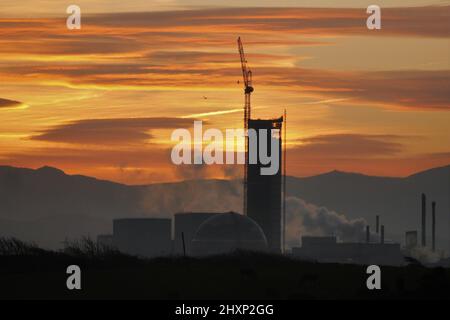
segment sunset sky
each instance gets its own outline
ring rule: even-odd
[[[254,81],[253,116],[257,118],[280,117],[286,107],[288,114],[288,175],[307,176],[335,170],[358,172],[372,175],[405,176],[424,169],[450,164],[450,1],[389,0],[383,1],[330,0],[326,1],[144,0],[0,1],[0,164],[36,168],[46,165],[57,167],[71,174],[83,174],[130,184],[140,184],[200,177],[230,178],[239,174],[230,165],[215,169],[178,168],[170,162],[171,132],[177,128],[192,128],[194,119],[205,120],[208,126],[221,129],[242,127],[243,88],[236,38],[242,36]],[[382,30],[369,31],[366,27],[366,7],[376,3],[382,7]],[[82,12],[82,30],[66,29],[66,7],[71,4],[80,5]]]

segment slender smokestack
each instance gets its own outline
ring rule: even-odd
[[[432,251],[435,252],[435,225],[436,219],[435,214],[436,202],[433,201],[432,204]]]
[[[370,228],[367,224],[366,229],[366,243],[369,243],[370,241]]]
[[[422,197],[421,195],[422,201],[422,223],[421,227],[422,237],[422,247],[425,247],[426,245],[426,195],[422,193]]]
[[[385,234],[384,229],[384,225],[381,225],[381,244],[384,244],[384,232]]]
[[[183,256],[186,257],[186,250],[185,243],[184,232],[181,233],[183,248]]]
[[[283,243],[282,245],[283,249],[283,253],[286,253],[286,200],[287,194],[286,196],[287,172],[286,160],[287,146],[287,142],[286,144],[287,138],[287,113],[285,108],[284,113],[283,121],[284,119],[283,136],[282,146],[283,150],[283,166],[282,164],[283,171],[283,202],[282,206],[283,210],[282,215],[283,213],[283,229],[282,233],[283,237]]]
[[[379,234],[379,215],[376,215],[376,233]]]

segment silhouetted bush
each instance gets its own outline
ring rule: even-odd
[[[12,237],[8,238],[0,238],[0,256],[10,256],[41,255],[49,253],[49,252],[43,249],[39,248],[36,244],[32,243],[25,242],[15,238]]]
[[[62,249],[62,253],[72,256],[76,257],[89,258],[109,258],[121,256],[128,256],[122,253],[117,249],[113,247],[104,244],[100,244],[88,237],[83,237],[79,240],[75,240],[71,241],[66,240],[64,243],[64,248]]]

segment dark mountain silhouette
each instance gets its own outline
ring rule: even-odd
[[[86,235],[93,237],[100,233],[110,233],[112,228],[111,220],[115,218],[148,216],[169,217],[175,212],[186,211],[241,211],[242,202],[241,198],[242,188],[239,181],[215,180],[192,180],[175,183],[156,184],[145,186],[129,186],[78,175],[67,175],[56,168],[44,167],[36,170],[4,166],[0,166],[0,236],[15,236],[21,239],[34,241],[42,246],[52,248],[58,247],[65,238],[74,238]],[[433,200],[437,202],[437,218],[438,246],[442,247],[449,244],[450,214],[450,165],[421,172],[406,178],[372,177],[354,173],[334,172],[306,178],[288,177],[288,192],[290,196],[296,196],[310,203],[326,207],[350,218],[363,218],[373,225],[376,214],[380,214],[382,224],[385,224],[387,235],[393,239],[402,240],[405,230],[420,230],[420,194],[424,192],[428,194],[429,204]],[[431,203],[427,210],[431,214]]]
[[[88,177],[76,175],[72,176],[67,175],[62,171],[54,168],[44,167],[36,170],[8,167],[0,167],[0,217],[20,221],[26,221],[31,219],[44,218],[55,215],[60,216],[85,214],[104,217],[113,216],[117,213],[134,215],[138,212],[130,204],[138,201],[138,196],[136,188]]]

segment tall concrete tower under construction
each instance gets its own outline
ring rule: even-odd
[[[269,250],[277,253],[281,251],[281,230],[282,188],[282,176],[281,172],[282,156],[282,141],[281,134],[283,118],[264,120],[249,120],[249,130],[253,129],[256,134],[257,143],[255,143],[258,155],[262,144],[266,144],[266,149],[270,155],[278,153],[279,164],[278,171],[273,175],[261,175],[261,169],[270,165],[262,164],[258,156],[257,164],[247,163],[247,215],[259,224],[265,234],[268,244]],[[278,139],[278,148],[275,150],[271,150],[271,139]],[[261,129],[267,132],[278,132],[278,134],[261,134]]]
[[[244,191],[243,212],[255,221],[262,229],[266,237],[269,250],[278,253],[284,250],[285,236],[285,205],[282,206],[282,196],[286,196],[285,187],[282,191],[282,182],[286,183],[282,178],[282,167],[285,171],[285,161],[283,161],[282,124],[286,116],[274,119],[263,120],[259,119],[252,119],[251,114],[251,95],[254,90],[252,79],[252,72],[249,67],[245,56],[243,44],[240,37],[238,40],[238,46],[242,70],[245,97],[244,112],[244,130],[246,131],[245,146]],[[268,164],[261,161],[260,154],[267,154],[271,159],[276,158],[278,162],[277,170],[274,174],[262,175],[262,168],[273,166],[273,162]],[[249,143],[252,143],[252,152],[257,158],[249,162]],[[276,146],[276,150],[272,150],[272,142],[277,141]],[[249,136],[250,132],[254,134],[250,142]],[[283,207],[283,229],[282,226],[282,209]]]

